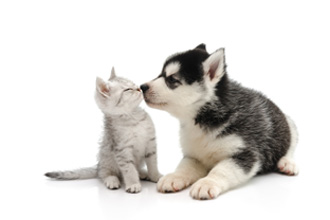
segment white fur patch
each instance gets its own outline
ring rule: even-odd
[[[288,116],[286,116],[286,119],[288,123],[290,130],[291,137],[291,141],[289,149],[286,155],[286,157],[293,158],[293,156],[298,140],[298,134],[296,126],[292,119]]]
[[[177,62],[173,62],[169,64],[165,67],[165,73],[167,77],[176,73],[180,70],[180,64]]]
[[[246,181],[254,176],[257,172],[259,168],[259,163],[254,164],[252,170],[247,174],[230,159],[225,159],[227,160],[220,161],[210,172],[206,177],[201,179],[195,183],[192,187],[189,195],[195,199],[203,200],[206,199],[214,199],[222,193]]]
[[[196,115],[198,109],[208,101],[210,100],[210,95],[203,95],[203,89],[198,83],[194,83],[190,85],[183,84],[174,90],[168,88],[165,82],[164,77],[160,77],[148,83],[150,89],[144,94],[147,104],[151,107],[163,110],[165,110],[174,116],[178,118],[188,118],[189,120]]]
[[[293,156],[298,140],[298,134],[296,126],[293,121],[289,116],[286,116],[286,119],[288,123],[290,129],[291,139],[290,145],[288,151],[285,156],[281,158],[277,165],[280,171],[285,174],[290,175],[298,175],[299,171],[299,169],[293,158]]]
[[[211,133],[206,133],[198,126],[190,124],[192,125],[187,125],[181,128],[181,145],[183,150],[183,154],[188,157],[195,158],[203,164],[206,168],[211,169],[220,161],[232,155],[239,150],[245,147],[244,142],[242,138],[236,135],[229,135],[222,138],[216,138],[216,134]]]
[[[298,167],[292,158],[284,157],[282,157],[278,163],[277,165],[281,172],[288,175],[298,175],[299,171],[299,169]]]

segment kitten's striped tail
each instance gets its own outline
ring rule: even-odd
[[[96,166],[92,167],[84,168],[68,171],[63,171],[49,172],[45,173],[45,176],[56,179],[61,180],[69,180],[82,179],[86,179],[97,178],[97,170]]]

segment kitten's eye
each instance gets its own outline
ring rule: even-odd
[[[128,88],[124,90],[124,92],[129,91],[133,91],[133,89],[132,88]]]

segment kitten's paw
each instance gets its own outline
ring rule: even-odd
[[[135,183],[137,184],[133,184],[127,187],[126,188],[126,192],[131,193],[139,193],[141,190],[141,184],[139,183]]]
[[[162,177],[158,182],[157,186],[157,190],[160,192],[165,193],[177,192],[189,186],[190,185],[190,181],[189,177],[185,177],[184,175],[180,175],[173,173]]]
[[[148,174],[146,170],[139,170],[139,176],[140,180],[148,180],[149,179]]]
[[[280,171],[281,172],[287,175],[293,176],[294,175],[298,175],[299,171],[298,167],[294,161],[295,160],[286,157],[282,157],[278,163],[277,165]]]
[[[148,180],[152,182],[157,183],[163,175],[158,173],[157,174],[151,175],[148,177]]]
[[[104,179],[104,184],[105,184],[107,188],[112,189],[116,189],[120,188],[120,182],[118,178],[119,177],[113,176],[109,176]]]
[[[152,182],[157,183],[162,176],[162,175],[158,173],[152,174],[149,173],[149,175],[145,170],[141,170],[140,172],[139,170],[139,176],[140,180],[144,180]]]
[[[222,191],[221,188],[217,182],[207,177],[205,177],[196,182],[192,187],[190,191],[190,196],[195,199],[202,200],[206,200],[213,199],[219,196]]]

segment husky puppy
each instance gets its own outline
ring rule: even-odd
[[[175,172],[162,177],[157,184],[158,191],[165,193],[179,191],[193,184],[190,193],[191,197],[202,200],[215,198],[222,193],[247,181],[256,175],[271,172],[279,172],[289,175],[298,175],[298,168],[292,158],[297,141],[297,130],[292,120],[288,117],[270,100],[260,93],[244,87],[228,78],[226,71],[225,52],[222,48],[210,54],[206,51],[205,44],[201,44],[194,49],[173,55],[168,58],[163,66],[161,74],[155,79],[145,84],[141,85],[146,103],[153,108],[167,111],[180,120],[180,138],[183,157]]]

